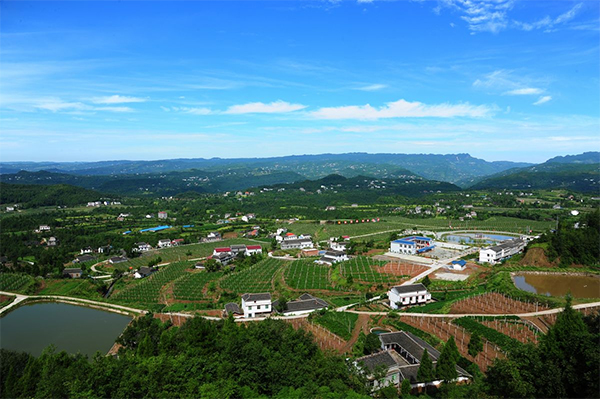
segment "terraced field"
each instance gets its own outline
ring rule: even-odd
[[[285,281],[290,287],[301,290],[313,289],[322,290],[333,290],[329,277],[331,267],[326,265],[321,265],[315,264],[313,260],[304,259],[296,261],[289,265],[284,272]]]
[[[240,294],[247,293],[255,293],[272,291],[272,282],[275,275],[279,269],[283,266],[284,262],[278,259],[268,258],[247,269],[233,273],[227,276],[220,281],[220,287],[225,290]]]
[[[186,269],[190,269],[191,263],[187,262],[178,262],[164,267],[150,276],[133,283],[121,290],[114,293],[111,297],[112,300],[134,304],[154,304],[159,302],[161,290],[164,285],[177,279],[182,277],[187,273]]]
[[[204,272],[200,272],[196,273],[192,273],[186,274],[176,280],[174,286],[173,292],[175,299],[180,300],[199,301],[207,298],[203,291],[208,283],[216,280],[223,276],[223,273],[219,272],[212,273]]]
[[[397,283],[401,281],[403,277],[393,274],[379,273],[378,269],[389,263],[387,262],[374,260],[366,257],[360,256],[339,264],[340,266],[340,271],[343,276],[347,278],[350,276],[356,281],[358,281],[375,284],[384,284]]]
[[[17,292],[20,290],[25,289],[34,282],[33,277],[24,274],[12,273],[0,273],[0,290],[4,291]]]

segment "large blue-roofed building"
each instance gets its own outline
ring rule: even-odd
[[[426,237],[416,236],[411,236],[392,241],[390,247],[390,252],[402,254],[409,254],[413,255],[428,251],[435,247],[434,243],[432,239]]]

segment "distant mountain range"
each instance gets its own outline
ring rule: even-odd
[[[208,172],[221,172],[241,169],[245,171],[252,170],[263,173],[284,172],[294,172],[306,179],[317,179],[332,174],[339,174],[346,177],[352,177],[360,175],[373,176],[383,178],[396,177],[409,171],[427,179],[450,182],[465,186],[479,178],[491,175],[512,168],[529,166],[533,164],[502,161],[490,162],[463,154],[440,155],[432,154],[382,154],[349,153],[341,154],[301,155],[269,158],[207,159],[179,159],[152,161],[126,161],[78,162],[26,162],[0,163],[0,174],[13,174],[22,170],[32,172],[44,170],[52,172],[91,176],[115,175],[152,174],[196,169]]]
[[[475,184],[470,188],[477,189],[568,189],[583,192],[600,192],[600,152],[588,152],[583,154],[553,158],[541,164],[522,168],[510,169],[488,177]]]
[[[600,152],[590,152],[582,154],[553,158],[540,165],[502,161],[490,162],[463,154],[442,155],[428,154],[375,154],[357,153],[288,156],[272,158],[208,159],[179,159],[155,161],[117,161],[60,163],[54,162],[26,162],[0,163],[0,181],[4,183],[29,184],[68,184],[107,193],[126,195],[176,195],[184,192],[213,193],[300,182],[307,187],[313,187],[308,181],[314,181],[332,175],[349,179],[357,177],[363,180],[376,179],[389,182],[400,191],[406,190],[409,180],[412,187],[423,186],[421,192],[448,182],[443,191],[452,190],[456,187],[480,189],[496,188],[521,189],[563,188],[591,192],[598,189],[598,168],[600,164]]]

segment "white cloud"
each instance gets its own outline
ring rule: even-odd
[[[167,107],[161,106],[162,109],[167,112],[171,111],[185,113],[195,115],[206,115],[213,114],[213,112],[210,108],[200,107],[173,107],[169,108]]]
[[[371,3],[375,0],[357,0],[357,3],[361,4],[362,3]]]
[[[87,111],[91,112],[98,111],[116,112],[120,113],[127,112],[133,112],[134,110],[128,107],[122,107],[104,106],[100,107],[88,105],[81,102],[69,102],[54,98],[50,98],[46,99],[40,100],[34,105],[34,108],[55,112],[80,112]]]
[[[460,18],[467,22],[469,29],[472,33],[479,32],[486,32],[497,33],[508,26],[508,19],[507,14],[514,4],[514,0],[486,0],[482,1],[468,0],[443,0],[440,4],[452,8],[457,9],[464,14]],[[441,7],[439,6],[433,11],[437,13],[441,12]]]
[[[568,11],[560,15],[554,19],[548,16],[545,17],[537,21],[530,23],[515,21],[514,22],[517,27],[523,30],[528,31],[539,29],[545,29],[545,31],[552,31],[557,25],[562,24],[571,20],[575,17],[579,10],[583,7],[583,3],[579,3],[572,8]]]
[[[91,101],[96,104],[113,104],[130,103],[134,103],[145,102],[147,99],[136,97],[125,96],[117,95],[113,95],[111,96],[97,97],[92,99]]]
[[[376,91],[384,89],[388,87],[387,85],[383,84],[371,84],[373,85],[369,85],[356,88],[356,90],[367,91]]]
[[[548,96],[543,96],[539,98],[536,102],[533,103],[533,105],[540,105],[550,101],[552,98],[551,96],[547,95]]]
[[[492,113],[493,109],[487,106],[475,106],[467,103],[461,104],[446,104],[429,105],[418,102],[410,102],[402,99],[397,101],[388,103],[384,106],[377,108],[370,105],[354,106],[328,107],[311,112],[312,116],[318,119],[371,119],[394,118],[425,117],[432,117],[445,118],[465,116],[468,117],[483,117]]]
[[[537,95],[542,93],[543,91],[542,89],[529,87],[530,88],[524,88],[511,90],[504,93],[506,95]]]
[[[223,113],[230,114],[236,114],[259,113],[286,113],[295,111],[300,110],[306,108],[306,106],[301,104],[294,104],[279,100],[266,104],[261,102],[257,102],[231,106]]]
[[[555,18],[547,16],[534,22],[524,22],[513,20],[511,22],[508,15],[516,1],[514,0],[441,0],[433,10],[436,14],[440,13],[443,7],[446,7],[457,10],[462,14],[460,18],[466,22],[469,29],[473,34],[477,32],[486,32],[497,33],[508,28],[516,28],[526,31],[530,31],[538,29],[543,29],[547,32],[553,31],[557,25],[563,24],[573,19],[584,5],[581,3],[577,4],[567,11]]]

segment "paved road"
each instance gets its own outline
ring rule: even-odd
[[[502,235],[517,236],[532,237],[534,236],[529,236],[524,234],[512,232],[499,231],[489,230],[485,230],[477,229],[479,230],[469,229],[463,230],[452,230],[448,231],[436,232],[435,235],[436,239],[438,239],[444,235],[450,234],[465,233],[486,233]]]
[[[420,313],[401,312],[397,314],[400,316],[411,316],[435,318],[458,318],[468,316],[474,317],[479,316],[501,316],[499,317],[506,316],[532,317],[558,313],[562,312],[564,308],[556,308],[542,311],[524,313],[494,314],[484,313],[486,314],[442,314]],[[587,308],[600,307],[600,302],[594,302],[592,303],[574,305],[573,308],[577,310]],[[388,315],[390,312],[376,312],[360,311],[346,310],[350,313],[376,315]]]

